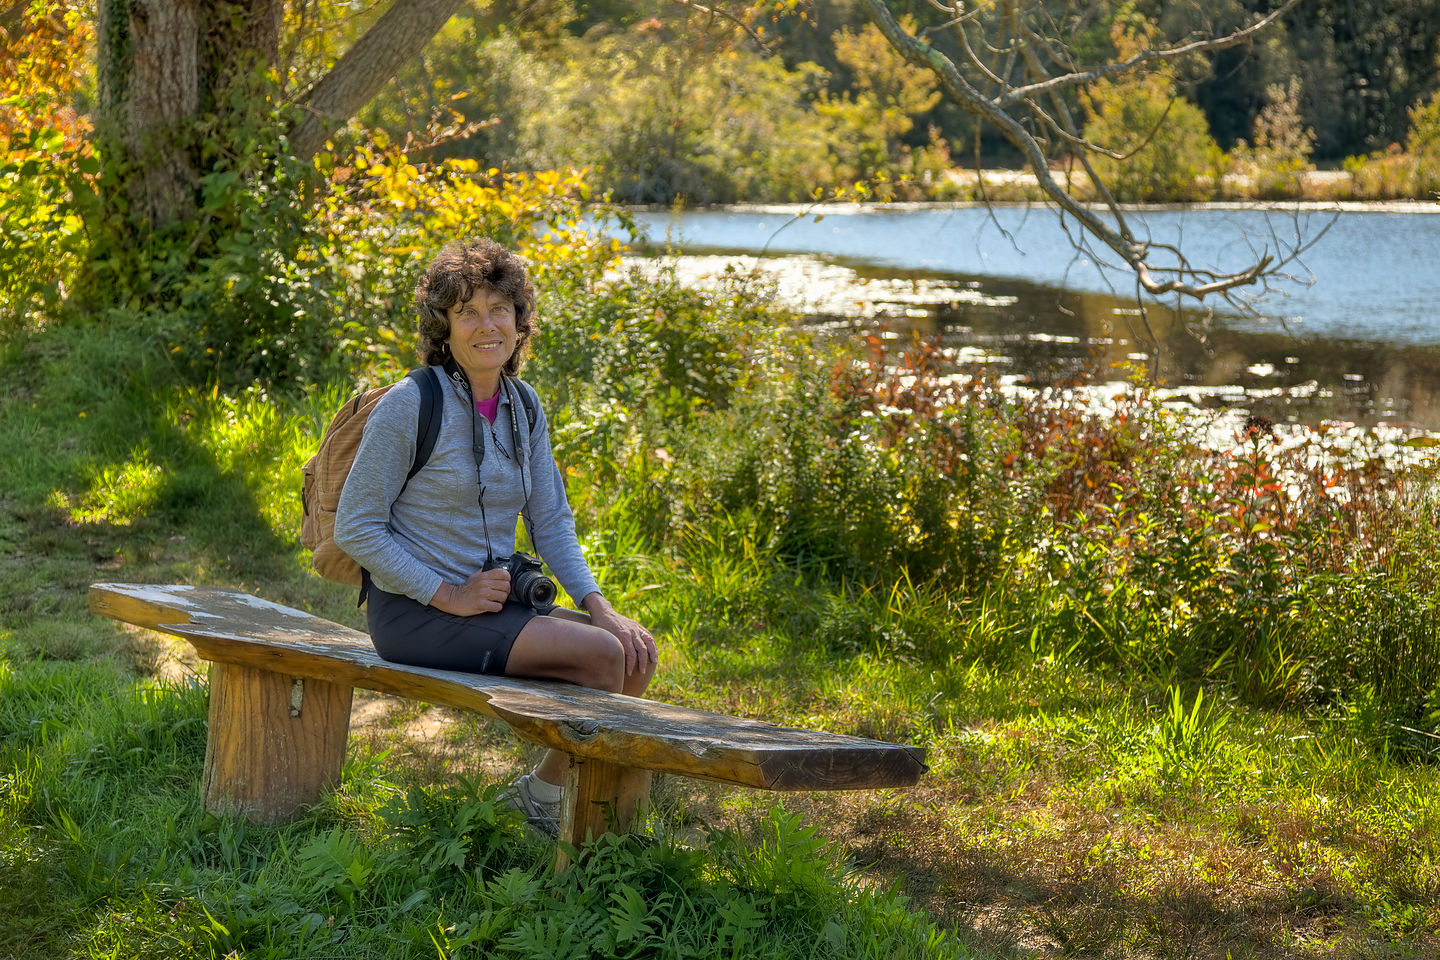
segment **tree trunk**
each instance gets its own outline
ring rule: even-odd
[[[120,178],[119,197],[133,227],[153,230],[193,216],[200,202],[200,180],[211,157],[225,154],[232,123],[245,121],[224,108],[237,84],[252,84],[257,66],[272,64],[277,54],[284,0],[101,0],[99,7],[99,106],[96,135]],[[213,139],[208,149],[201,136]]]
[[[190,151],[182,148],[195,124],[200,100],[198,40],[203,13],[200,0],[101,0],[99,22],[99,111],[96,128],[106,157],[123,169],[123,199],[133,222],[157,226],[172,222],[193,208],[197,173]]]
[[[305,115],[290,133],[290,153],[301,158],[314,155],[351,116],[372,99],[405,63],[418,54],[459,8],[465,0],[398,0],[385,13],[346,53],[331,71],[315,84],[303,105]]]

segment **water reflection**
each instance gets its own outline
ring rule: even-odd
[[[938,284],[985,295],[936,300],[921,311],[913,301],[889,305],[857,324],[936,339],[966,360],[987,359],[992,368],[1036,385],[1066,379],[1089,369],[1107,379],[1129,370],[1143,371],[1203,407],[1242,407],[1280,422],[1312,424],[1345,420],[1365,427],[1385,423],[1440,431],[1440,348],[1415,345],[1400,346],[1359,340],[1301,336],[1282,330],[1262,331],[1238,329],[1224,318],[1152,305],[1142,312],[1134,301],[1103,294],[1063,291],[1023,281],[891,271],[851,264],[858,277],[896,277],[936,289]]]
[[[777,300],[799,312],[809,324],[846,338],[874,330],[901,341],[913,334],[939,342],[964,366],[982,364],[991,371],[1039,386],[1089,372],[1103,380],[1122,379],[1131,371],[1147,373],[1178,396],[1204,408],[1242,409],[1284,423],[1350,422],[1360,426],[1389,425],[1440,432],[1440,347],[1301,334],[1273,324],[1262,328],[1229,318],[1151,304],[1142,311],[1136,300],[1099,292],[1069,290],[1023,280],[932,270],[908,269],[837,257],[797,255],[757,258],[742,251],[713,251],[666,260],[685,283],[712,283],[727,270],[762,275],[775,284]]]
[[[1273,206],[1219,204],[1130,210],[1127,215],[1137,235],[1182,246],[1193,264],[1226,273],[1247,267],[1260,252],[1279,256],[1295,245],[1308,245],[1302,259],[1284,268],[1290,280],[1277,276],[1254,319],[1234,318],[1233,325],[1267,333],[1286,317],[1296,331],[1329,337],[1356,337],[1388,343],[1440,344],[1435,305],[1440,299],[1440,206],[1421,203],[1336,211],[1323,205]],[[738,208],[635,215],[636,226],[654,243],[669,243],[686,252],[727,250],[776,255],[807,254],[872,265],[886,271],[927,270],[949,275],[1015,278],[1056,288],[1125,296],[1134,288],[1134,275],[1093,249],[1077,252],[1072,225],[1047,206],[1018,204],[970,204]],[[1262,291],[1246,288],[1241,297]]]

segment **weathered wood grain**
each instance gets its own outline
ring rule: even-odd
[[[345,753],[354,687],[312,678],[295,678],[240,665],[215,661],[210,668],[210,721],[201,794],[206,810],[234,812],[261,823],[277,824],[289,821],[339,781]]]
[[[470,710],[504,721],[523,737],[580,758],[751,787],[779,790],[856,789],[908,786],[925,771],[923,748],[815,731],[796,729],[562,684],[440,671],[388,663],[377,657],[366,635],[306,613],[231,590],[204,587],[94,584],[89,595],[94,612],[179,636],[191,642],[204,659],[255,668],[291,677],[311,677]]]
[[[599,760],[571,757],[563,787],[566,800],[560,825],[560,839],[576,847],[582,847],[590,840],[608,832],[627,833],[643,810],[650,794],[652,772]],[[569,861],[563,846],[557,855],[556,869],[563,870]]]

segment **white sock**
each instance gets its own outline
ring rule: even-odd
[[[562,795],[562,786],[551,783],[541,778],[537,771],[533,771],[530,775],[531,785],[530,791],[535,800],[544,803],[551,803],[558,802]]]

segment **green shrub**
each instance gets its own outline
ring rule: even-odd
[[[1266,103],[1255,119],[1251,142],[1240,141],[1228,156],[1229,166],[1242,181],[1241,191],[1244,195],[1266,198],[1301,196],[1303,175],[1314,168],[1309,159],[1314,147],[1315,132],[1304,125],[1299,109],[1301,86],[1299,77],[1292,77],[1287,84],[1273,84],[1266,88]]]
[[[1346,157],[1342,168],[1350,175],[1350,195],[1359,199],[1433,198],[1440,193],[1440,93],[1426,101],[1417,103],[1409,109],[1410,126],[1405,147],[1393,142],[1388,148],[1365,155]]]
[[[95,172],[99,164],[84,152],[64,147],[64,135],[58,130],[32,129],[23,142],[12,144],[0,157],[0,251],[0,336],[36,326],[54,315],[73,287],[90,246],[85,227],[85,199],[89,189],[84,177]]]
[[[1415,104],[1409,111],[1410,126],[1407,141],[1407,151],[1414,165],[1415,196],[1433,198],[1440,194],[1440,92],[1423,102]]]
[[[1096,154],[1093,161],[1097,173],[1119,201],[1165,201],[1198,199],[1199,176],[1210,167],[1211,157],[1218,153],[1202,111],[1175,91],[1173,66],[1164,65],[1094,82],[1081,94],[1086,118],[1083,136],[1116,156]],[[1155,32],[1154,25],[1135,16],[1117,17],[1110,35],[1118,59],[1128,58],[1151,46]]]
[[[768,309],[746,279],[736,274],[714,292],[683,288],[670,269],[643,276],[638,271],[604,284],[582,276],[559,278],[541,288],[540,327],[526,375],[546,388],[557,405],[619,403],[630,416],[653,416],[676,430],[701,413],[724,409],[738,393],[774,366],[771,358],[789,342],[799,345],[788,316]]]
[[[687,39],[651,20],[593,39],[572,38],[529,59],[540,64],[544,99],[519,136],[529,145],[519,162],[542,166],[583,166],[594,170],[596,181],[618,200],[634,203],[668,203],[679,197],[693,203],[713,203],[765,197],[780,200],[803,200],[821,180],[816,160],[825,156],[826,126],[808,107],[806,97],[824,80],[824,72],[810,63],[789,70],[780,58],[763,56],[740,48],[723,49],[707,38]]]
[[[821,91],[812,108],[829,126],[826,142],[830,160],[816,185],[865,185],[867,195],[880,199],[924,199],[935,190],[950,164],[949,148],[932,129],[930,143],[912,147],[909,136],[917,121],[931,112],[941,100],[935,73],[905,61],[874,24],[867,23],[857,32],[846,29],[835,35],[835,58],[854,77],[852,89],[836,95]],[[913,16],[901,17],[902,28],[913,34],[917,28]]]

